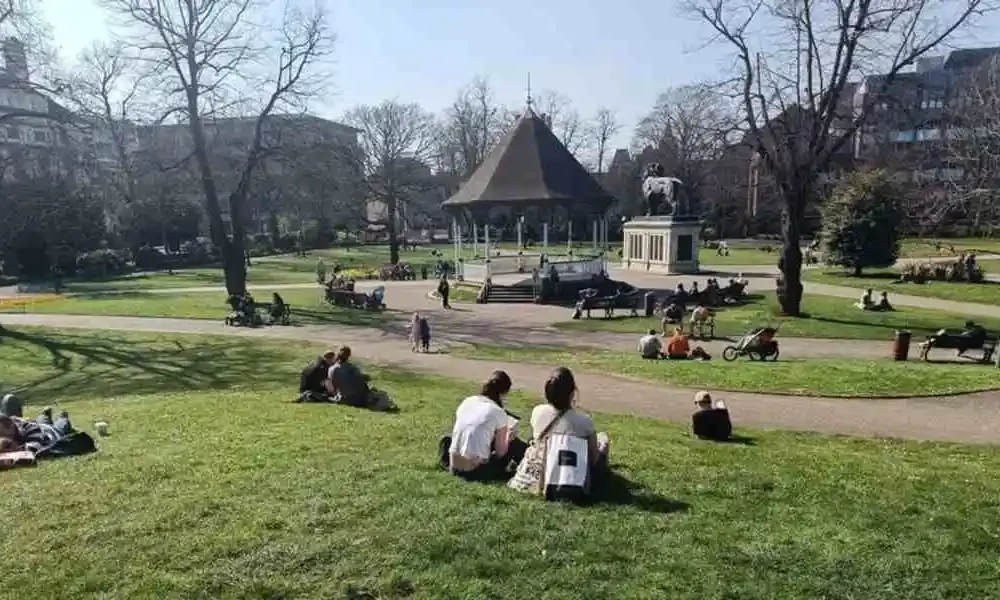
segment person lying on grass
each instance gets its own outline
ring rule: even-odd
[[[67,413],[63,411],[58,419],[53,422],[51,416],[51,409],[47,408],[35,421],[29,420],[14,416],[0,415],[0,439],[7,451],[28,450],[35,454],[55,444],[62,439],[74,432]]]
[[[515,490],[539,494],[543,492],[549,441],[554,436],[570,436],[586,440],[587,454],[587,477],[583,487],[585,493],[590,493],[603,482],[609,470],[608,461],[610,440],[606,433],[598,433],[590,416],[576,407],[578,392],[574,376],[568,368],[560,367],[552,372],[544,387],[544,395],[546,402],[535,407],[531,413],[532,441],[508,486]]]
[[[732,436],[732,424],[728,410],[722,400],[714,403],[709,391],[702,390],[696,393],[694,400],[697,410],[692,416],[692,430],[694,435],[700,439],[716,441],[728,441]]]
[[[647,334],[641,337],[638,343],[637,349],[643,359],[658,359],[663,358],[662,343],[660,338],[655,329],[650,329]]]
[[[523,458],[527,445],[517,438],[517,419],[503,408],[513,382],[505,371],[493,371],[488,381],[482,386],[480,394],[471,396],[463,400],[456,411],[455,421],[451,435],[441,439],[439,449],[441,466],[458,476],[470,481],[492,481],[509,479]]]
[[[327,392],[333,399],[337,403],[383,411],[392,410],[394,407],[386,392],[369,387],[370,377],[362,373],[358,367],[350,361],[351,349],[344,345],[337,352],[334,358],[334,364],[329,368],[328,377],[325,381]]]
[[[688,359],[703,360],[709,360],[711,358],[703,348],[698,346],[691,350],[688,338],[684,333],[681,327],[674,328],[673,335],[668,339],[666,354],[667,358],[673,360],[684,360]]]
[[[328,392],[326,381],[330,367],[334,364],[336,353],[331,350],[313,360],[301,371],[300,378],[299,396],[295,402],[329,402],[333,399]]]

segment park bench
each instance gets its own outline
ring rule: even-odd
[[[980,335],[971,335],[956,331],[943,330],[926,338],[920,345],[920,357],[925,361],[929,360],[930,349],[947,349],[956,350],[961,358],[969,350],[982,350],[981,362],[990,362],[995,352],[998,341],[998,336],[984,332]]]
[[[597,289],[588,288],[580,292],[579,298],[573,318],[579,318],[585,313],[587,319],[591,318],[591,310],[604,309],[605,318],[613,318],[615,309],[630,309],[630,316],[638,316],[638,309],[642,296],[636,291],[605,296],[597,296]]]
[[[348,308],[354,308],[372,311],[380,311],[385,308],[384,299],[385,290],[384,286],[376,287],[371,293],[355,292],[353,286],[349,289],[327,288],[325,295],[325,300],[330,304],[334,306]]]

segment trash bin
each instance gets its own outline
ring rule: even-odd
[[[428,270],[427,266],[422,266],[421,269],[421,276],[424,281],[428,278]]]
[[[912,336],[911,332],[907,330],[896,330],[893,345],[893,358],[897,361],[907,361]]]
[[[655,301],[655,294],[651,291],[644,294],[644,313],[646,317],[650,317],[654,315]]]

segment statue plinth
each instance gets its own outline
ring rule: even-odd
[[[698,254],[700,246],[699,238],[703,223],[702,219],[696,216],[655,215],[635,217],[625,223],[623,227],[623,236],[622,267],[628,270],[653,272],[667,274],[691,274],[699,272]]]

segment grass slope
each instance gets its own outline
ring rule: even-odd
[[[51,314],[103,315],[139,317],[166,317],[222,320],[230,310],[224,292],[170,293],[151,293],[147,291],[136,290],[129,292],[109,294],[105,293],[67,297],[14,307],[0,307],[0,312],[25,312]],[[397,311],[391,310],[378,312],[332,307],[323,300],[323,293],[318,287],[314,289],[300,289],[278,290],[285,301],[292,306],[292,325],[325,324],[336,324],[362,326],[382,326],[392,321],[397,315]],[[261,301],[271,301],[271,294],[257,291],[254,296]],[[391,303],[391,295],[387,295],[387,302]]]
[[[733,337],[741,335],[751,328],[769,324],[780,325],[780,335],[793,337],[891,340],[896,329],[910,329],[916,337],[926,335],[943,327],[961,327],[967,318],[963,315],[936,310],[900,307],[890,312],[859,311],[850,299],[807,294],[803,302],[803,309],[809,316],[797,318],[781,317],[774,293],[753,295],[746,305],[719,309],[716,318],[716,336],[721,337]],[[631,318],[625,313],[613,319],[596,318],[564,321],[556,324],[558,328],[571,331],[601,331],[625,333],[638,333],[651,328],[661,329],[659,318]],[[991,331],[1000,331],[1000,319],[976,318]],[[592,316],[601,317],[600,311],[596,311]]]
[[[924,284],[896,283],[899,278],[899,272],[894,270],[872,270],[864,273],[863,277],[855,277],[847,272],[830,269],[805,269],[802,274],[805,281],[832,285],[852,287],[861,289],[872,288],[878,298],[878,292],[887,291],[891,299],[894,294],[901,294],[934,298],[952,301],[967,302],[995,305],[1000,304],[1000,283],[989,281],[978,283],[942,282],[935,281]],[[984,264],[990,261],[980,261]]]
[[[683,361],[656,361],[642,360],[633,352],[588,349],[520,348],[497,346],[460,346],[452,352],[465,358],[502,362],[526,362],[546,364],[562,364],[570,367],[601,374],[626,376],[683,387],[717,390],[839,397],[879,398],[941,395],[1000,389],[1000,372],[990,366],[973,363],[935,363],[915,362],[901,363],[888,360],[842,359],[782,359],[775,362],[758,362],[743,358],[729,364],[716,355],[711,362]]]
[[[597,415],[597,422],[613,436],[613,467],[618,475],[601,505],[587,509],[553,505],[494,486],[465,484],[433,468],[436,436],[449,426],[457,401],[476,386],[384,369],[369,370],[404,408],[399,415],[374,414],[340,407],[287,404],[297,369],[313,349],[299,344],[180,336],[101,333],[67,335],[21,328],[0,342],[3,384],[37,382],[24,392],[34,408],[59,401],[82,426],[98,418],[110,420],[112,437],[101,439],[99,454],[4,473],[0,510],[11,516],[0,539],[0,565],[5,587],[23,597],[318,599],[350,597],[350,590],[366,590],[379,599],[497,598],[598,599],[805,599],[990,598],[1000,575],[996,482],[1000,455],[988,448],[755,431],[752,445],[699,443],[677,425],[642,419]],[[532,401],[516,396],[512,407],[525,412]]]

